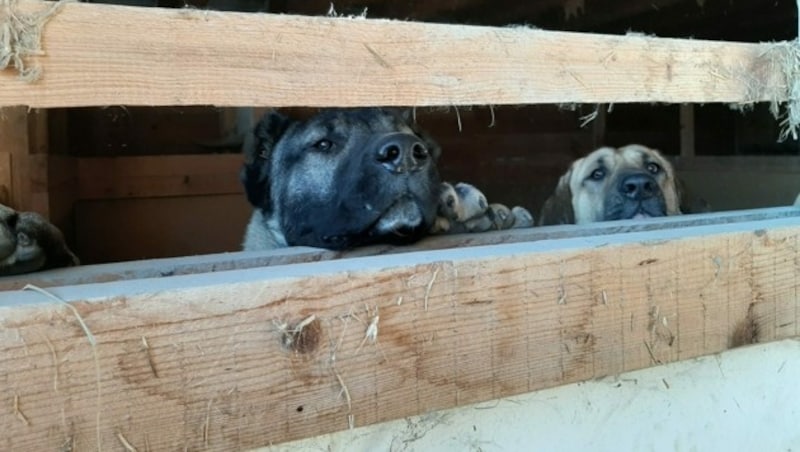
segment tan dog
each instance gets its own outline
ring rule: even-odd
[[[654,217],[681,214],[681,195],[674,171],[670,163],[657,151],[638,144],[632,144],[619,148],[603,147],[574,162],[569,169],[560,179],[553,195],[544,203],[539,220],[540,225],[563,224],[578,224],[625,219]]]

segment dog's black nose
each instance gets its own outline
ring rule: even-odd
[[[621,179],[619,190],[622,195],[633,200],[643,200],[651,198],[656,195],[657,187],[657,183],[652,177],[646,174],[633,174]]]
[[[394,133],[386,136],[379,140],[377,146],[376,160],[389,171],[397,173],[410,172],[417,171],[425,167],[430,157],[429,151],[423,141],[418,137],[412,134],[406,133]]]

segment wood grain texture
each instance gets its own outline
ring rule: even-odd
[[[0,149],[9,156],[3,160],[9,164],[8,171],[3,171],[5,177],[2,183],[4,191],[8,191],[7,201],[10,207],[20,210],[31,210],[33,203],[33,194],[32,171],[30,159],[31,150],[30,146],[31,138],[29,134],[28,115],[27,109],[23,107],[0,108]]]
[[[666,102],[748,102],[786,99],[786,84],[777,62],[785,54],[764,44],[665,39],[637,35],[615,36],[544,31],[519,27],[484,27],[396,21],[127,7],[101,4],[68,3],[48,22],[44,31],[44,56],[37,59],[43,70],[42,79],[28,85],[10,71],[0,74],[0,106],[66,107],[116,105],[316,106],[405,105],[409,106],[494,104]],[[23,8],[40,10],[44,4],[30,1]]]
[[[244,191],[237,175],[242,164],[242,156],[238,154],[212,155],[177,155],[132,157],[84,158],[78,159],[78,177],[79,183],[78,198],[82,200],[187,196],[238,194]]]
[[[122,449],[120,437],[139,450],[241,450],[417,414],[714,353],[727,349],[732,332],[748,317],[756,322],[759,334],[751,339],[763,342],[796,335],[800,228],[792,218],[751,222],[352,259],[52,289],[76,310],[97,342],[93,348],[73,311],[36,292],[0,292],[0,379],[5,389],[0,415],[3,450],[56,450],[68,443],[75,450],[96,450],[99,437],[104,450]],[[377,325],[374,344],[369,338],[370,325]],[[306,326],[297,334],[285,334],[301,324]]]

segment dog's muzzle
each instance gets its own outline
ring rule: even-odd
[[[621,177],[618,183],[617,190],[623,202],[621,212],[621,218],[626,218],[637,219],[664,216],[666,214],[663,203],[661,190],[656,180],[650,174],[637,172]]]
[[[372,229],[379,234],[389,234],[401,237],[407,236],[415,234],[424,222],[423,214],[418,204],[408,197],[404,197],[395,202],[378,220]]]

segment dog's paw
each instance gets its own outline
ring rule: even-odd
[[[461,182],[454,185],[446,182],[441,184],[437,211],[437,218],[430,232],[436,234],[471,233],[529,227],[533,227],[533,217],[525,208],[518,206],[511,208],[499,203],[489,203],[485,195],[473,185]]]
[[[528,228],[534,226],[534,218],[530,212],[526,209],[520,206],[516,206],[511,209],[511,213],[514,219],[511,228]]]
[[[443,217],[453,222],[463,223],[471,219],[477,218],[485,213],[488,208],[488,203],[484,194],[471,184],[463,183],[451,184],[444,181],[440,187],[440,192],[437,210],[438,216]]]
[[[451,228],[451,224],[448,219],[442,216],[437,216],[433,225],[430,230],[430,234],[444,234],[449,233]]]
[[[464,223],[464,229],[468,232],[484,232],[492,230],[503,230],[532,227],[533,225],[533,217],[524,207],[516,206],[510,209],[503,204],[497,203],[492,203],[484,214],[476,218],[469,220]]]

